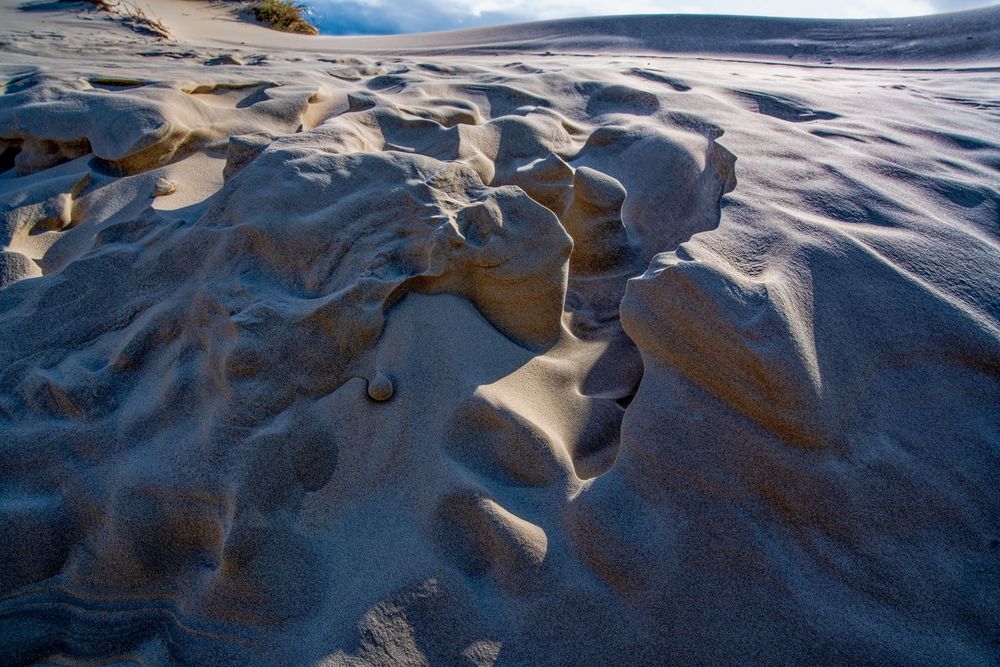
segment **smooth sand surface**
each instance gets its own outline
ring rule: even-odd
[[[681,17],[586,19],[430,35],[347,39],[285,35],[234,19],[227,7],[189,0],[152,3],[174,38],[144,36],[83,5],[0,1],[0,664],[370,665],[851,664],[989,665],[1000,661],[1000,7],[929,18],[863,22]]]

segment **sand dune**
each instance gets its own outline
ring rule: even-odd
[[[158,42],[78,6],[2,4],[0,124],[0,664],[507,664],[992,664],[1000,660],[1000,486],[1000,178],[1000,9],[866,23],[691,17],[583,19],[425,36],[337,39],[283,35],[233,20],[219,5],[165,0],[154,7],[176,38]]]

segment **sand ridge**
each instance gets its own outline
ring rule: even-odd
[[[0,9],[9,23],[0,100],[0,563],[0,662],[15,664],[467,664],[994,663],[1000,533],[995,451],[1000,438],[1000,248],[995,50],[950,45],[960,26],[998,23],[996,9],[900,23],[894,69],[822,66],[796,67],[779,44],[759,62],[737,61],[723,47],[711,58],[642,54],[608,37],[630,22],[593,21],[568,32],[605,45],[589,54],[485,56],[458,33],[408,54],[393,40],[345,55],[356,43],[267,35],[188,2],[160,6],[178,40],[156,41],[72,8]],[[483,32],[515,42],[543,25]],[[66,59],[101,44],[101,60]],[[779,34],[787,23],[753,22]]]

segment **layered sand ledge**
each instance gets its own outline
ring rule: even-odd
[[[1000,10],[867,24],[677,19],[583,21],[382,40],[289,37],[235,22],[218,6],[172,0],[155,5],[176,39],[159,42],[72,6],[3,4],[0,72],[0,652],[0,664],[237,664],[993,664],[1000,660],[1000,193]]]

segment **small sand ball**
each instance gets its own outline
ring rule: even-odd
[[[368,394],[374,401],[385,401],[392,397],[394,390],[392,382],[388,376],[381,372],[377,372],[374,378],[368,382]]]
[[[155,183],[153,195],[156,197],[164,196],[172,194],[176,191],[176,183],[170,180],[163,178],[159,178]]]

